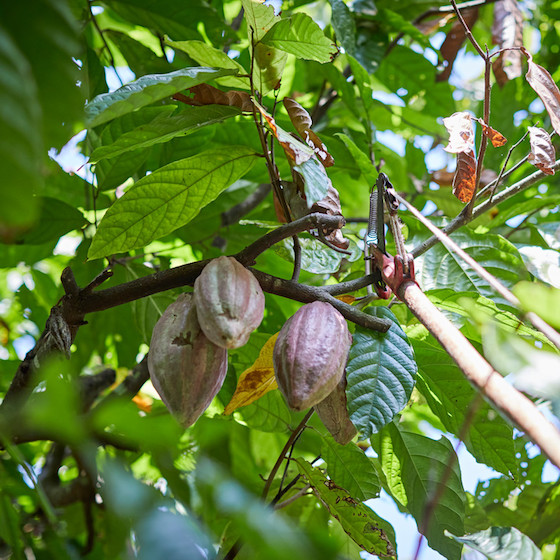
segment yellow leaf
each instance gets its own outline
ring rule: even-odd
[[[348,294],[346,294],[342,295],[336,296],[336,299],[348,304],[352,304],[357,299],[353,296]]]
[[[224,410],[224,414],[228,415],[239,408],[250,404],[271,390],[277,389],[277,385],[274,374],[273,359],[273,351],[275,343],[279,333],[276,333],[267,340],[260,352],[258,357],[254,363],[246,370],[239,377],[236,390],[230,401]]]

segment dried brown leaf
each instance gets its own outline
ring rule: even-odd
[[[530,138],[530,144],[531,150],[528,159],[528,161],[539,169],[544,173],[548,175],[553,175],[555,172],[553,168],[556,158],[555,153],[555,149],[551,141],[550,135],[543,129],[538,127],[528,127]]]
[[[448,145],[443,149],[450,153],[459,153],[472,151],[474,147],[474,130],[472,125],[471,116],[468,112],[457,112],[448,117],[443,119],[443,123],[447,130],[450,136]]]
[[[458,52],[461,48],[466,39],[465,31],[461,22],[457,20],[453,25],[447,35],[440,49],[441,56],[447,64],[442,72],[436,76],[436,81],[446,81],[450,75]],[[462,10],[461,13],[469,29],[472,29],[478,18],[478,7]]]
[[[560,91],[558,87],[547,70],[541,66],[533,62],[531,54],[525,49],[521,49],[527,58],[529,67],[526,76],[528,82],[542,101],[550,117],[551,123],[557,134],[560,134]]]
[[[474,154],[474,149],[469,152],[462,152],[457,154],[457,167],[453,183],[453,193],[461,202],[466,203],[470,202],[474,194],[476,186],[476,160]]]
[[[455,173],[448,171],[445,169],[441,169],[433,172],[431,176],[431,180],[440,186],[446,187],[450,187],[452,185]]]
[[[186,94],[182,93],[177,93],[172,97],[175,99],[189,105],[198,106],[213,104],[239,107],[244,112],[252,112],[253,108],[253,104],[250,94],[246,92],[237,91],[233,90],[225,92],[207,84],[203,83],[188,89]]]
[[[285,97],[283,102],[291,121],[301,138],[312,148],[324,167],[329,167],[334,165],[334,160],[328,151],[325,145],[315,133],[311,130],[312,122],[310,115],[298,102],[291,98]]]
[[[494,7],[494,19],[492,29],[492,42],[502,48],[523,47],[523,16],[516,0],[499,0]],[[502,53],[493,61],[493,68],[496,79],[501,88],[508,81],[518,77],[522,75],[521,52],[518,50],[509,50]]]
[[[310,211],[323,213],[335,216],[342,216],[342,213],[339,194],[336,188],[330,184],[325,197],[313,205]],[[349,246],[349,240],[343,237],[342,231],[338,229],[325,236],[327,240],[331,242],[335,246],[342,249],[347,249]]]
[[[284,150],[285,154],[293,165],[299,165],[310,159],[314,154],[313,149],[309,147],[297,138],[291,135],[276,124],[275,119],[259,104],[255,102],[254,103],[256,107],[262,115],[270,129]]]
[[[476,119],[482,127],[483,132],[490,140],[494,148],[495,147],[501,147],[507,142],[507,138],[502,135],[502,134],[491,127],[484,122],[483,119],[479,118],[480,119]]]

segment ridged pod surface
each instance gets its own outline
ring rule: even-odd
[[[195,282],[194,289],[194,298],[196,305],[200,324],[207,337],[216,344],[225,348],[239,348],[245,344],[253,330],[259,326],[263,318],[265,303],[264,295],[259,283],[252,273],[235,259],[231,257],[222,256],[213,260],[207,264]]]
[[[197,317],[197,311],[190,294],[181,294],[178,299],[167,308],[153,329],[148,359],[148,367],[152,383],[167,407],[184,427],[192,425],[208,407],[224,382],[227,370],[227,350],[216,345],[209,340],[201,329]]]
[[[346,377],[344,374],[341,379],[332,392],[323,400],[315,405],[315,410],[324,425],[338,444],[345,445],[351,441],[357,433],[357,430],[351,421],[347,408],[347,399],[345,391],[346,385]]]
[[[331,393],[342,378],[352,340],[344,317],[330,304],[322,302],[313,302],[302,307],[286,322],[280,332],[274,348],[273,361],[277,383],[289,406],[296,410],[304,410],[319,403]]]

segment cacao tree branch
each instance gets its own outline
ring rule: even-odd
[[[519,299],[498,280],[455,243],[450,237],[441,231],[428,220],[413,206],[399,195],[395,193],[396,198],[426,227],[447,247],[455,253],[477,273],[482,278],[487,281],[492,288],[513,306],[519,309],[521,306]],[[522,314],[535,328],[541,332],[560,350],[560,334],[540,317],[533,312],[527,312]]]
[[[242,216],[246,215],[265,199],[271,189],[271,183],[263,183],[258,186],[256,190],[239,203],[221,214],[221,221],[223,226],[227,226],[238,222]]]
[[[449,235],[464,225],[477,218],[493,207],[523,191],[542,179],[548,177],[542,171],[538,170],[496,194],[491,200],[489,199],[475,207],[470,218],[461,213],[441,230],[444,233]],[[411,251],[412,256],[416,257],[422,254],[438,243],[440,241],[435,235],[421,243]],[[560,169],[560,160],[559,158],[551,168],[555,170]]]
[[[469,381],[484,394],[486,398],[498,411],[512,422],[532,441],[537,444],[554,465],[560,468],[560,431],[544,417],[532,401],[507,382],[478,352],[467,339],[430,301],[415,282],[407,280],[400,285],[397,295],[418,319],[438,341],[455,362]]]

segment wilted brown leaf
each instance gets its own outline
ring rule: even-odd
[[[454,172],[447,171],[446,169],[440,169],[442,170],[437,170],[432,173],[430,180],[433,181],[442,187],[451,187],[455,176]],[[483,169],[480,178],[479,187],[482,188],[497,178],[497,174],[494,170],[488,169]]]
[[[293,165],[299,165],[310,159],[314,154],[313,149],[308,146],[298,139],[298,138],[291,135],[276,124],[275,120],[261,105],[254,101],[255,105],[264,118],[270,129],[284,150],[287,156],[291,161]]]
[[[311,212],[319,212],[335,216],[342,216],[342,213],[339,194],[335,187],[331,183],[328,187],[326,197],[312,205]],[[349,240],[343,237],[341,229],[336,229],[324,237],[336,247],[346,250],[349,246]]]
[[[294,99],[286,97],[282,100],[293,125],[298,133],[313,150],[323,165],[327,167],[334,165],[334,160],[328,151],[325,145],[315,133],[311,130],[312,122],[311,118],[308,112],[298,103]]]
[[[500,147],[507,143],[507,139],[500,133],[488,125],[480,118],[476,119],[482,127],[483,132],[490,140],[494,148],[495,147]]]
[[[457,154],[457,167],[453,183],[453,193],[462,203],[468,203],[472,199],[476,186],[476,160],[474,154],[474,149],[469,152],[462,152]]]
[[[548,175],[553,175],[555,172],[553,168],[556,159],[554,146],[552,144],[550,136],[544,129],[537,127],[528,127],[530,138],[530,143],[531,151],[528,158],[528,161],[539,169],[544,173]]]
[[[523,47],[522,51],[528,59],[528,71],[526,75],[526,79],[542,101],[550,117],[551,123],[557,134],[560,134],[560,91],[558,87],[547,70],[541,66],[533,62],[532,55]]]
[[[447,130],[450,136],[448,145],[443,149],[450,153],[459,153],[472,151],[474,147],[474,130],[472,125],[471,116],[468,112],[457,112],[448,117],[443,119],[443,123]]]
[[[518,5],[517,0],[499,0],[494,7],[494,19],[492,29],[492,42],[502,48],[519,47],[523,46],[523,17]],[[509,50],[502,53],[493,61],[493,68],[494,74],[499,85],[503,87],[507,81],[522,75],[521,52],[518,50]]]
[[[440,53],[447,64],[442,72],[436,76],[436,81],[446,81],[450,75],[458,52],[465,41],[466,37],[464,27],[458,19],[453,25],[447,35],[440,49]],[[478,7],[463,9],[461,13],[469,29],[472,29],[478,18]]]
[[[221,105],[234,106],[239,108],[244,112],[252,112],[253,106],[250,94],[247,92],[235,91],[233,90],[225,92],[207,84],[203,83],[188,89],[186,93],[177,93],[172,97],[175,99],[189,105],[198,106],[213,104]]]
[[[267,340],[254,363],[242,373],[238,380],[237,387],[230,401],[224,410],[224,414],[229,415],[237,409],[250,404],[272,390],[277,389],[277,385],[274,373],[273,360],[273,352],[275,343],[279,333],[276,333]]]

